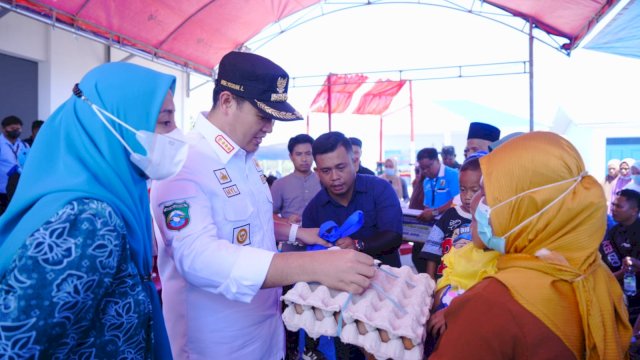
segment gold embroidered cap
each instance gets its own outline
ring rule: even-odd
[[[225,55],[221,60],[215,85],[219,86],[235,95],[246,99],[265,116],[277,120],[286,121],[299,120],[303,119],[302,115],[293,108],[287,101],[288,97],[287,93],[289,81],[289,77],[285,70],[270,60],[256,54],[234,51]]]

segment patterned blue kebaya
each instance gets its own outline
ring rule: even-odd
[[[111,124],[117,137],[101,120],[87,103],[74,95],[69,88],[69,98],[52,113],[38,133],[38,142],[30,151],[20,178],[20,183],[6,211],[0,219],[0,323],[0,360],[9,352],[11,360],[31,355],[37,349],[41,358],[49,359],[56,354],[76,354],[67,358],[90,358],[92,350],[104,355],[98,358],[114,359],[119,354],[128,358],[149,356],[159,360],[172,358],[158,293],[151,279],[153,248],[151,219],[145,173],[132,162],[119,137],[136,153],[144,153],[144,148],[134,133],[115,121]],[[123,62],[101,64],[84,75],[76,89],[98,106],[112,114],[134,129],[150,132],[167,122],[158,123],[158,116],[165,100],[175,90],[175,77],[137,65]],[[137,314],[140,324],[148,322],[140,319],[143,295],[139,293],[138,273],[145,275],[142,287],[153,309],[151,323],[153,338],[147,337],[144,352],[136,352],[140,346],[130,340],[127,332],[137,333],[137,337],[147,336],[145,332],[130,329],[129,314]],[[45,350],[39,338],[49,332]],[[131,305],[123,301],[131,297]],[[85,326],[90,321],[91,331]]]
[[[0,359],[131,359],[151,356],[150,344],[151,304],[142,286],[141,278],[132,261],[123,221],[106,203],[92,199],[80,199],[69,203],[29,236],[0,282]]]

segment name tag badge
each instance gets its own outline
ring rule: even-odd
[[[234,228],[233,231],[233,242],[239,245],[244,246],[251,244],[250,231],[250,224],[246,224],[239,227]]]
[[[230,198],[234,196],[236,196],[240,194],[240,192],[237,186],[238,185],[230,185],[232,186],[224,187],[223,190],[224,192],[227,197]]]

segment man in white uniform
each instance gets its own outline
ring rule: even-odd
[[[287,102],[288,75],[283,69],[269,60],[254,54],[231,52],[221,59],[214,94],[214,105],[208,114],[199,116],[189,138],[189,156],[182,170],[174,178],[154,183],[151,192],[152,212],[160,230],[159,253],[159,268],[163,286],[163,308],[174,359],[282,359],[284,355],[284,329],[280,315],[281,286],[301,281],[317,281],[333,288],[360,293],[367,287],[374,272],[373,259],[365,254],[347,250],[292,253],[276,253],[276,238],[309,243],[323,243],[312,229],[304,229],[285,223],[274,224],[272,199],[263,171],[253,156],[263,138],[272,131],[274,120],[298,120],[302,118]]]

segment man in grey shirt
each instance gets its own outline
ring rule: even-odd
[[[289,156],[294,166],[294,172],[275,181],[270,188],[273,200],[274,221],[301,224],[303,211],[311,199],[318,193],[321,188],[319,180],[312,168],[313,161],[312,150],[313,138],[306,134],[300,134],[290,139],[288,145]],[[299,358],[297,353],[299,333],[286,330],[286,340],[287,358]],[[306,246],[299,246],[283,242],[281,251],[286,252],[306,250]],[[289,287],[285,287],[283,293],[287,291]]]
[[[310,200],[317,194],[321,187],[317,176],[312,169],[313,160],[312,153],[312,146],[314,139],[310,136],[306,134],[299,134],[289,140],[288,146],[289,156],[294,166],[294,171],[290,174],[279,179],[274,182],[271,188],[273,203],[274,220],[300,224],[302,219],[302,212]],[[305,247],[283,244],[283,251],[301,250]]]

